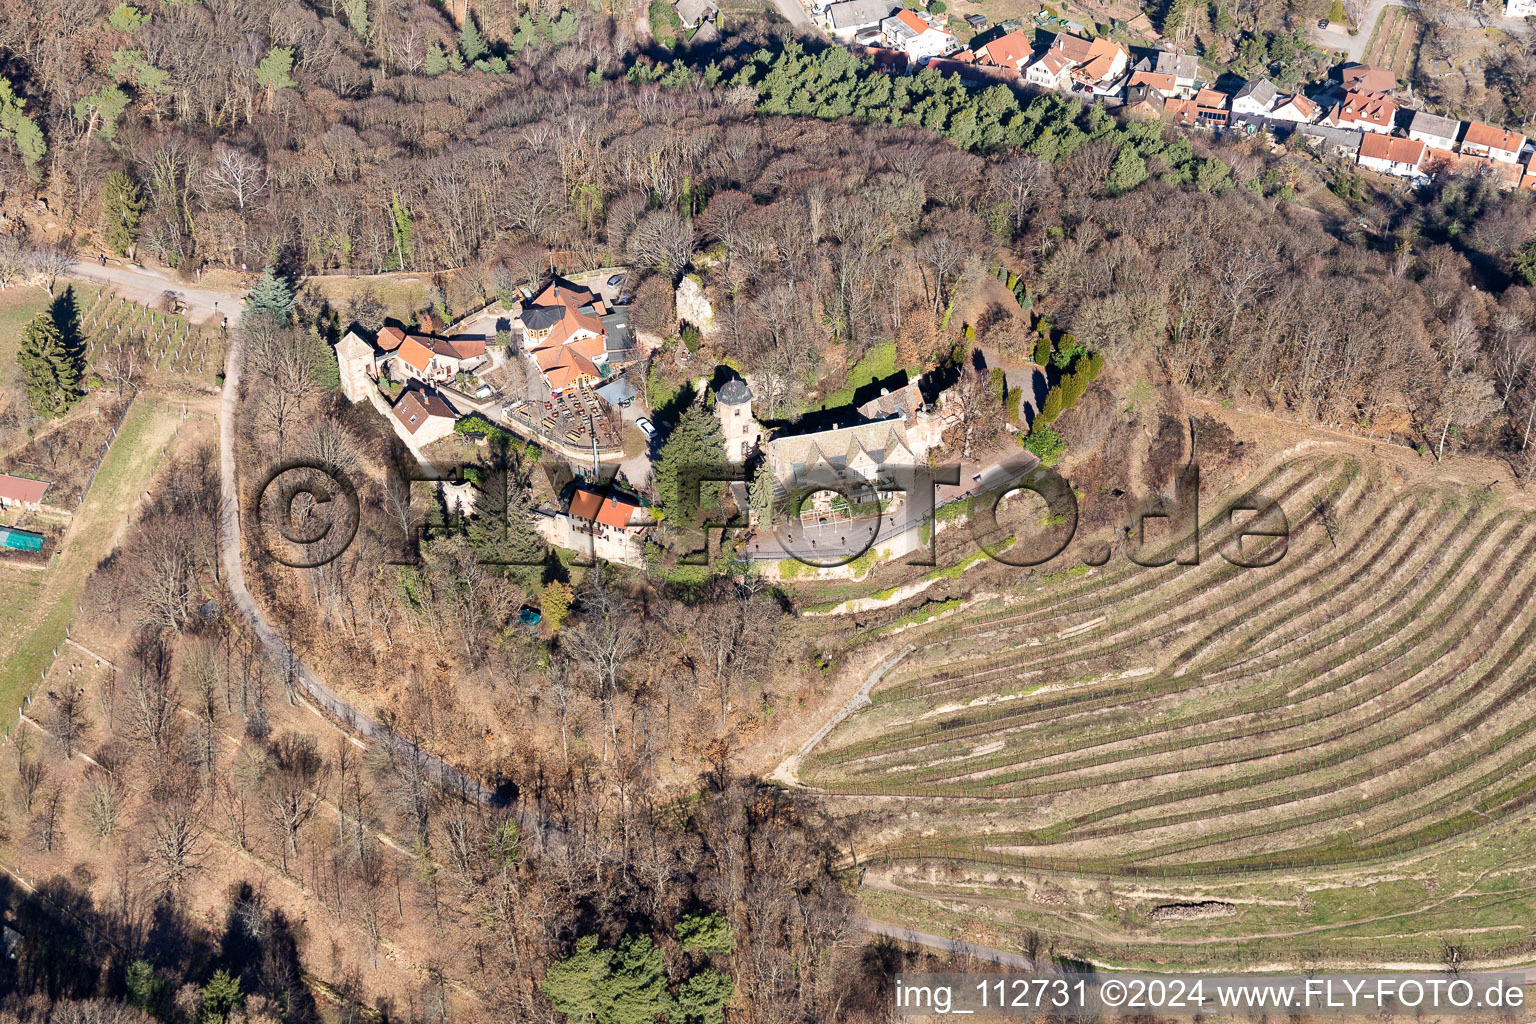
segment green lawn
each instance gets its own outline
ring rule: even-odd
[[[896,342],[890,341],[874,346],[850,369],[846,385],[841,389],[828,395],[819,404],[808,407],[806,411],[831,409],[851,404],[858,389],[873,382],[893,375],[902,368],[897,365]]]
[[[38,312],[47,306],[51,300],[43,289],[34,287],[15,287],[0,290],[0,382],[11,378],[19,345],[21,328]]]
[[[54,649],[63,642],[85,583],[100,561],[116,547],[120,529],[137,496],[146,488],[179,421],[179,407],[168,401],[146,396],[135,403],[107,454],[53,567],[41,573],[6,570],[0,579],[0,653],[0,722],[7,731],[14,722],[11,716],[51,662]]]

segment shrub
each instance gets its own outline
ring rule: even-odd
[[[1059,386],[1053,386],[1049,391],[1039,413],[1039,418],[1047,424],[1053,423],[1060,415],[1063,410],[1063,397]]]
[[[1035,364],[1041,366],[1047,366],[1051,357],[1051,344],[1048,334],[1043,333],[1037,338],[1032,358]]]
[[[1042,465],[1048,468],[1055,466],[1066,451],[1066,443],[1047,423],[1037,423],[1029,435],[1022,439],[1023,446],[1041,460]]]

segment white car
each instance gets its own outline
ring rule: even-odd
[[[644,417],[638,417],[635,422],[637,427],[643,432],[648,440],[654,440],[657,432],[654,426],[648,418]]]

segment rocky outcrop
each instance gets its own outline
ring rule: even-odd
[[[710,335],[715,328],[713,308],[706,295],[702,285],[695,275],[688,275],[683,278],[676,290],[676,314],[679,321],[694,326],[705,336]]]

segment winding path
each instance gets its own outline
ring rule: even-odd
[[[247,589],[243,570],[241,522],[235,463],[235,417],[239,390],[243,342],[239,332],[233,332],[229,346],[219,412],[220,500],[220,563],[234,603],[262,645],[311,701],[341,724],[366,739],[387,746],[396,756],[417,761],[445,790],[458,793],[485,806],[501,806],[506,802],[493,791],[360,711],[337,694],[306,665],[270,625]]]

